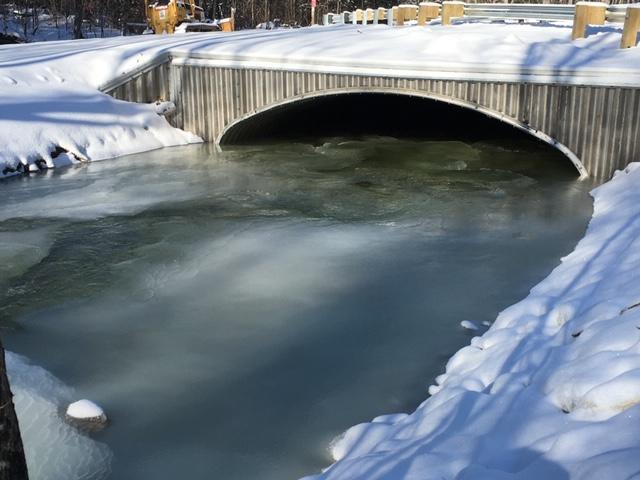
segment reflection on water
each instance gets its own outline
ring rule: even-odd
[[[15,179],[1,184],[4,208],[0,213],[0,314],[7,348],[29,357],[75,388],[77,396],[93,399],[104,406],[113,423],[93,438],[112,449],[112,479],[292,479],[315,471],[331,462],[325,449],[332,438],[351,425],[384,413],[413,410],[427,395],[426,386],[441,372],[447,358],[470,339],[458,326],[461,320],[492,320],[499,310],[521,298],[567,254],[583,233],[591,210],[587,183],[579,182],[566,159],[528,141],[512,140],[494,144],[400,140],[374,137],[357,140],[331,138],[321,143],[238,147],[219,152],[207,146],[168,149],[30,178]],[[37,447],[27,441],[32,463]]]

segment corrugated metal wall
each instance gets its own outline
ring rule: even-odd
[[[362,91],[369,91],[412,94],[461,103],[497,116],[503,116],[524,128],[542,132],[569,148],[582,162],[590,175],[599,178],[607,178],[617,169],[623,168],[631,161],[640,160],[640,123],[637,116],[640,111],[640,89],[629,88],[477,82],[396,78],[268,70],[238,69],[192,65],[171,65],[170,70],[170,82],[166,80],[168,66],[162,65],[117,88],[112,94],[118,98],[136,101],[151,101],[157,97],[170,98],[176,103],[177,111],[171,122],[177,126],[196,133],[208,141],[217,141],[228,126],[242,118],[280,103],[322,94]]]
[[[145,103],[149,103],[159,99],[168,100],[170,97],[170,62],[168,61],[140,73],[129,80],[114,88],[104,91],[118,99],[134,102]]]

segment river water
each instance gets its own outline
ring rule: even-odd
[[[497,142],[417,141],[369,136],[357,139],[327,138],[314,144],[290,143],[229,148],[221,152],[210,146],[173,148],[0,183],[0,319],[6,348],[30,359],[12,359],[12,374],[33,478],[69,480],[74,478],[149,479],[293,479],[319,470],[331,462],[327,448],[331,439],[352,425],[385,413],[410,412],[427,396],[426,389],[455,351],[469,342],[471,335],[458,326],[461,320],[492,321],[500,310],[520,299],[568,253],[583,234],[591,212],[588,182],[580,182],[566,158],[526,138]],[[67,400],[89,397],[104,407],[111,420],[109,427],[88,437],[63,424],[58,414]]]

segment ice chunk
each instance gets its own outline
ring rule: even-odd
[[[106,477],[110,470],[111,452],[107,446],[93,440],[75,428],[67,424],[59,413],[60,407],[69,401],[73,394],[73,390],[42,368],[29,363],[27,359],[6,351],[7,370],[11,384],[17,416],[20,424],[29,474],[31,480],[65,480],[85,478],[97,479]]]
[[[0,286],[6,281],[17,276],[21,275],[34,265],[43,260],[49,253],[53,240],[50,229],[46,228],[38,228],[25,231],[13,232],[0,232]]]
[[[466,330],[472,331],[476,331],[480,329],[479,328],[474,322],[468,320],[464,320],[460,322],[460,326]]]

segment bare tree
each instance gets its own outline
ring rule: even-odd
[[[13,395],[11,391],[6,371],[5,352],[0,343],[0,461],[0,480],[28,480],[28,474],[23,445],[13,401]]]
[[[84,0],[74,0],[74,7],[73,11],[74,15],[74,31],[73,29],[75,39],[80,39],[84,38],[82,27],[84,19]]]

